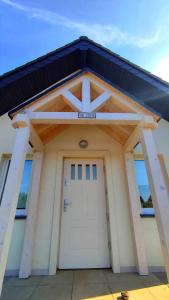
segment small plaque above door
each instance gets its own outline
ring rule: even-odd
[[[96,113],[92,112],[79,112],[78,114],[78,118],[96,118]]]

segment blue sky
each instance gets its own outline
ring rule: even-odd
[[[34,59],[67,43],[77,38],[82,35],[86,35],[90,38],[100,43],[115,52],[135,63],[169,81],[169,0],[129,0],[65,0],[61,1],[55,0],[0,0],[0,72],[1,74]]]

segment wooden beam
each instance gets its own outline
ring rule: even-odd
[[[67,129],[72,125],[67,124],[64,124],[60,125],[51,125],[51,128],[48,128],[41,136],[42,139],[44,143],[45,144],[49,142],[59,134],[66,129]]]
[[[91,81],[87,78],[84,78],[82,82],[82,111],[85,112],[89,112],[92,110],[90,109],[91,103],[90,105],[91,97],[90,82]]]
[[[138,271],[140,275],[148,275],[148,268],[147,259],[144,240],[144,236],[143,229],[140,217],[140,210],[141,206],[139,205],[140,201],[140,199],[137,185],[136,178],[134,163],[133,155],[130,151],[129,153],[125,153],[125,159],[126,173],[128,185],[129,203],[131,219],[133,232],[135,248],[136,255],[137,261],[137,265]]]
[[[97,113],[96,112],[95,117],[90,118],[80,118],[77,112],[29,112],[28,115],[30,119],[33,124],[96,124],[100,125],[105,124],[109,125],[112,124],[116,125],[120,124],[121,125],[135,125],[144,120],[145,119],[144,115],[141,115],[133,113]],[[151,123],[148,125],[151,126]]]
[[[33,111],[40,110],[40,108],[45,106],[49,104],[51,101],[51,103],[59,96],[66,90],[64,89],[70,89],[81,82],[84,77],[85,76],[80,76],[82,77],[78,77],[63,85],[63,87],[55,88],[57,89],[51,92],[50,92],[44,96],[39,95],[39,99],[35,101],[36,102],[30,104],[27,109],[29,110],[27,111]]]
[[[68,91],[68,92],[77,85],[82,83],[82,91],[83,89],[83,81],[86,82],[90,83],[97,88],[98,93],[101,93],[103,91],[109,91],[111,98],[112,103],[117,105],[117,106],[122,108],[124,111],[124,107],[128,110],[138,114],[151,115],[155,120],[159,120],[159,116],[158,116],[136,102],[136,101],[125,95],[123,93],[106,83],[102,80],[98,78],[93,74],[86,73],[86,74],[73,79],[52,91],[48,92],[45,96],[41,96],[41,93],[38,94],[40,98],[30,104],[26,105],[26,102],[25,105],[26,111],[32,111],[39,110],[42,108],[46,110],[47,110],[48,105],[53,103],[56,99],[66,91]],[[80,111],[84,111],[85,109],[88,113],[89,110],[81,106],[82,110],[78,109]],[[75,96],[76,100],[79,100],[76,98]],[[68,103],[71,104],[71,102]],[[86,91],[87,93],[87,88]],[[79,105],[78,106],[80,109]]]
[[[139,114],[150,115],[157,121],[159,120],[159,116],[148,109],[144,107],[135,100],[128,96],[123,94],[122,92],[115,88],[93,74],[91,74],[89,75],[91,83],[99,85],[103,90],[109,90],[111,93],[111,100],[113,104],[115,103],[123,109],[125,107],[130,110],[134,112]]]
[[[32,261],[33,251],[33,247],[35,232],[37,213],[38,202],[40,189],[40,183],[42,167],[43,159],[43,152],[35,152],[33,158],[33,166],[32,175],[31,186],[30,197],[28,200],[28,213],[25,228],[23,247],[21,261],[19,274],[19,278],[27,278],[31,275]]]
[[[138,108],[136,101],[132,101],[134,100],[123,94],[123,93],[104,82],[101,82],[102,80],[98,78],[95,79],[93,73],[92,75],[91,82],[93,82],[93,84],[97,84],[98,85],[104,90],[109,90],[111,94],[111,98],[113,105],[114,103],[118,106],[122,107],[123,109],[126,108],[128,109],[126,110],[130,110],[136,113],[141,114],[143,113],[142,106],[141,108],[140,104]]]
[[[111,95],[112,94],[108,91],[105,91],[105,92],[98,96],[95,100],[91,102],[91,111],[93,111],[97,110],[102,107],[105,103],[106,102],[110,99]]]
[[[164,262],[167,274],[168,280],[169,282],[169,199],[165,182],[162,173],[160,163],[151,129],[140,127],[139,134],[140,132],[140,139],[143,151],[145,161],[146,165],[151,192],[153,204],[155,211],[156,218],[159,235],[161,243],[162,253],[163,251]]]
[[[29,140],[30,140],[32,146],[37,150],[42,150],[43,148],[43,144],[40,138],[32,125],[29,121],[29,119],[27,113],[19,113],[14,117],[12,121],[12,125],[14,128],[23,127],[29,122],[30,132],[30,136]]]
[[[124,125],[118,125],[118,129],[119,128],[124,132],[125,132],[128,137],[131,135],[135,128],[135,126],[128,125],[122,126]]]
[[[30,125],[30,141],[35,150],[38,151],[43,150],[44,146],[42,141],[36,131],[32,125]]]
[[[135,146],[139,143],[139,127],[137,126],[129,137],[125,144],[124,143],[123,149],[124,147],[124,152],[129,152],[133,150]]]
[[[30,124],[28,116],[26,113],[19,113],[17,114],[16,114],[12,120],[12,126],[15,128],[19,128],[27,126],[28,122],[30,127]]]
[[[82,111],[82,105],[81,101],[72,94],[69,90],[66,90],[62,92],[62,94],[64,98],[67,103],[68,104],[74,109],[80,111]]]
[[[17,131],[11,161],[9,169],[6,183],[0,208],[0,295],[2,288],[3,280],[6,267],[9,249],[13,229],[15,214],[19,195],[22,176],[26,154],[29,137],[30,131],[29,126],[16,129]]]
[[[45,124],[36,124],[38,125],[34,125],[34,128],[39,136],[42,136],[40,135],[44,133],[42,132],[46,132],[44,131],[51,127],[50,123],[49,125]]]
[[[0,154],[0,164],[3,156],[3,153],[1,151]]]
[[[108,135],[117,142],[121,144],[123,144],[124,141],[123,140],[118,134],[117,132],[113,130],[110,126],[104,125],[98,125],[97,127],[101,130]]]

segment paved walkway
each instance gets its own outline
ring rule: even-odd
[[[20,280],[16,278],[9,278],[5,280],[1,299],[4,300],[104,300],[121,299],[120,295],[120,291],[127,290],[129,291],[129,300],[169,300],[169,288],[166,283],[166,279],[165,274],[160,273],[155,275],[151,274],[148,276],[142,276],[132,273],[128,273],[116,275],[111,272],[111,270],[77,270],[73,271],[58,271],[57,276],[34,277],[24,280]]]

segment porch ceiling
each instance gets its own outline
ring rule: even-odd
[[[127,141],[129,137],[132,133],[135,128],[135,125],[127,125],[123,126],[123,125],[98,125],[96,126],[107,134],[113,139],[117,141],[119,143],[123,145]],[[33,126],[43,143],[46,144],[62,132],[67,129],[71,127],[69,126],[80,126],[78,125],[62,124],[58,125],[54,125],[34,124]]]

